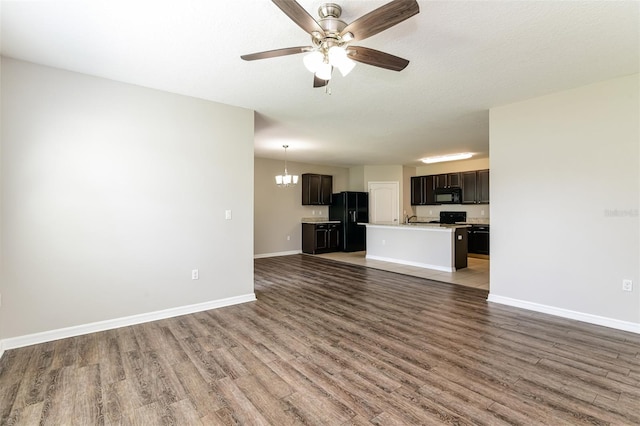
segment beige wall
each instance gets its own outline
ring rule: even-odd
[[[639,212],[640,190],[640,83],[640,75],[636,74],[493,109],[490,114],[491,196],[491,300],[640,332],[640,223]],[[622,291],[622,279],[631,279],[634,285],[633,292]]]
[[[415,167],[403,166],[403,175],[402,182],[403,186],[402,199],[402,207],[401,211],[402,215],[403,215],[401,219],[404,219],[404,216],[411,216],[416,215],[416,206],[411,206],[411,177],[417,176]]]
[[[255,184],[254,255],[261,256],[295,253],[301,251],[301,219],[307,217],[328,217],[328,206],[301,206],[301,185],[288,188],[280,188],[275,185],[274,176],[283,172],[284,160],[274,160],[255,158]],[[333,175],[334,192],[347,191],[368,191],[368,182],[392,181],[400,183],[400,206],[403,202],[405,171],[402,166],[361,166],[346,168],[288,162],[288,169],[290,174],[315,173]]]
[[[367,191],[367,185],[365,181],[365,166],[354,166],[349,169],[349,186],[348,191],[357,191],[361,192],[363,191]]]
[[[284,160],[273,160],[261,158],[255,158],[254,169],[254,184],[255,188],[254,199],[255,214],[254,219],[254,255],[259,256],[282,254],[288,254],[301,251],[301,219],[307,217],[328,217],[328,206],[302,206],[301,191],[301,184],[287,188],[280,188],[275,183],[274,176],[283,172],[284,168]],[[349,169],[339,167],[321,166],[288,161],[287,166],[290,174],[316,173],[329,175],[333,175],[333,192],[337,192],[349,190]]]
[[[423,220],[437,220],[441,211],[466,211],[468,220],[472,222],[480,222],[485,223],[490,222],[490,205],[480,205],[466,204],[464,205],[446,205],[424,206],[413,206],[414,214]],[[490,169],[489,158],[482,158],[480,159],[474,159],[446,162],[420,166],[416,168],[415,176],[429,175],[447,173],[451,173],[476,170]],[[411,185],[409,180],[406,185]],[[408,204],[410,204],[410,192]]]
[[[469,222],[482,223],[490,223],[490,204],[452,204],[450,205],[416,206],[414,206],[416,216],[421,220],[439,220],[441,210],[442,211],[463,211],[467,213],[467,219]]]
[[[368,165],[364,167],[365,192],[368,188],[368,182],[389,182],[396,181],[401,183],[403,178],[403,168],[399,165]]]
[[[128,317],[253,294],[253,111],[8,59],[2,57],[1,94],[2,109],[0,207],[2,305],[0,309],[0,338],[4,339]],[[200,280],[191,280],[191,269],[200,269]],[[233,220],[224,220],[227,208],[233,212]]]
[[[422,165],[416,168],[416,176],[429,175],[460,172],[486,169],[490,168],[489,158],[481,158],[479,159],[472,159],[429,164]]]

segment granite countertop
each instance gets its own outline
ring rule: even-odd
[[[328,218],[324,217],[312,217],[310,218],[306,217],[308,218],[303,218],[301,219],[301,223],[316,223],[314,224],[321,223],[341,223],[340,221],[336,220],[329,220]]]
[[[361,223],[364,225],[375,227],[385,227],[408,228],[419,229],[426,230],[424,229],[441,230],[448,230],[460,228],[467,228],[471,226],[467,224],[451,224],[429,223],[417,223],[415,222],[407,224],[403,223],[385,222],[378,223]]]
[[[415,227],[429,227],[450,228],[464,228],[469,227],[472,225],[465,223],[446,224],[440,223],[410,223],[406,224],[401,224],[398,226]]]
[[[471,225],[479,225],[486,226],[490,225],[490,218],[485,216],[483,217],[468,217],[465,222],[458,222],[456,223]],[[423,223],[428,223],[434,221],[439,222],[439,217],[430,216],[428,217],[418,217],[414,222]]]

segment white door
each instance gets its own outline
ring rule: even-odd
[[[369,223],[398,223],[399,215],[399,182],[368,182],[369,202]]]

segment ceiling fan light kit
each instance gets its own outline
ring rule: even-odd
[[[327,3],[320,6],[317,12],[321,19],[317,22],[296,0],[272,0],[284,13],[311,36],[312,46],[287,48],[242,55],[241,58],[248,61],[302,53],[307,53],[303,59],[304,66],[315,75],[313,87],[324,87],[329,83],[334,67],[344,76],[348,75],[358,62],[400,72],[409,64],[408,60],[376,50],[359,46],[350,46],[349,42],[363,40],[387,29],[419,13],[419,7],[416,0],[394,0],[376,9],[348,24],[340,19],[342,8],[336,3]]]

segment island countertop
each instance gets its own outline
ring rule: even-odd
[[[384,227],[398,229],[419,230],[436,231],[451,232],[456,229],[463,228],[468,228],[472,226],[466,223],[462,224],[452,224],[430,223],[405,223],[401,224],[390,222],[384,222],[380,223],[360,223],[368,227]]]
[[[430,223],[408,224],[384,223],[362,223],[366,226],[367,234],[367,243],[366,258],[450,272],[467,267],[468,229],[471,225],[463,224],[448,224]]]
[[[338,220],[330,220],[326,218],[302,218],[300,223],[317,224],[321,224],[338,223],[342,223]]]

